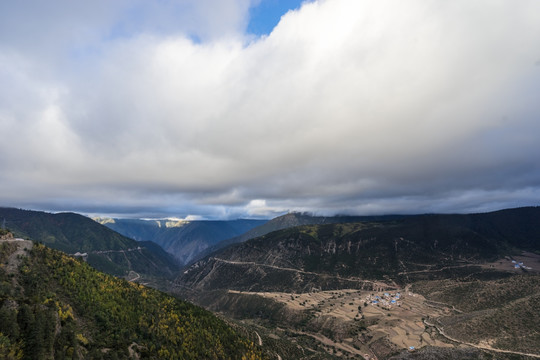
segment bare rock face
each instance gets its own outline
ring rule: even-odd
[[[0,236],[0,240],[6,240],[13,239],[13,234],[9,232],[8,232],[4,234],[1,234]]]

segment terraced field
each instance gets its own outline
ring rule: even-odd
[[[303,330],[302,334],[311,336],[325,345],[333,346],[350,355],[368,354],[375,359],[374,344],[381,341],[388,342],[392,349],[396,351],[407,349],[412,346],[418,349],[425,346],[448,347],[455,347],[452,343],[447,342],[435,332],[425,326],[423,319],[427,317],[435,318],[453,311],[450,307],[444,304],[426,300],[423,296],[411,292],[406,289],[401,290],[400,306],[395,305],[387,306],[380,304],[373,304],[371,300],[376,296],[384,299],[384,292],[369,292],[350,289],[325,291],[295,294],[276,292],[246,292],[230,291],[230,293],[241,293],[247,295],[254,295],[273,300],[283,304],[291,310],[307,312],[313,315],[312,324],[322,323],[326,326],[335,327],[339,326],[350,329],[358,329],[342,337],[322,336],[320,331]]]

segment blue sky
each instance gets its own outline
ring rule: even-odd
[[[260,0],[96,0],[0,1],[0,189],[0,206],[124,217],[268,218],[290,211],[309,211],[319,214],[369,214],[483,211],[540,204],[540,109],[537,102],[540,97],[540,2],[536,0],[458,0],[446,3],[436,0],[314,0],[309,2]]]
[[[262,0],[259,4],[249,9],[249,23],[246,32],[257,35],[265,35],[270,34],[273,29],[278,23],[282,15],[286,14],[290,10],[295,10],[299,8],[303,1],[293,0]]]

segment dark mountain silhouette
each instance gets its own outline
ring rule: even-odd
[[[172,276],[177,272],[179,267],[177,263],[161,249],[128,238],[84,216],[73,213],[61,213],[55,214],[10,208],[0,208],[0,219],[6,219],[6,225],[16,236],[33,240],[69,254],[86,254],[85,258],[90,264],[98,269],[117,276],[125,276],[131,271],[151,277],[167,278]]]

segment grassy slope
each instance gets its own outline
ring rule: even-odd
[[[530,274],[524,274],[486,281],[468,279],[418,282],[412,289],[426,296],[430,300],[447,303],[454,306],[464,313],[439,318],[438,321],[449,335],[461,340],[476,343],[483,341],[490,343],[496,348],[540,354],[540,275]]]

